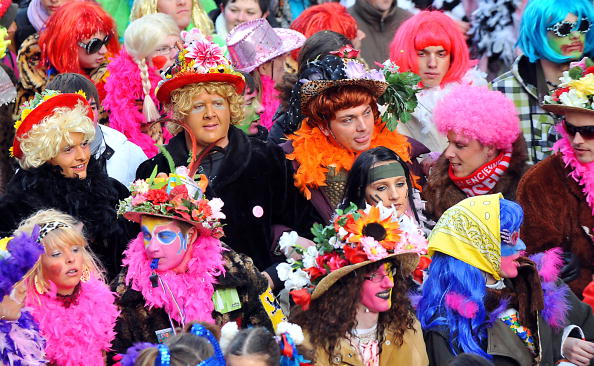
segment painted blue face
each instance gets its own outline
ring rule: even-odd
[[[501,230],[501,256],[504,257],[512,256],[526,249],[525,243],[520,239],[520,231],[518,230],[511,233],[507,230]]]

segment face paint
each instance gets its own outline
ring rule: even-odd
[[[391,263],[384,263],[375,271],[367,275],[361,289],[360,298],[361,304],[367,308],[371,312],[378,313],[388,311],[391,307],[391,299],[392,289],[394,286],[393,268]]]
[[[501,231],[501,270],[503,278],[515,278],[518,274],[518,263],[515,261],[526,248],[525,244],[520,238],[520,232],[518,230],[511,233],[505,229]]]
[[[176,269],[182,263],[187,251],[188,243],[187,235],[183,233],[180,227],[175,221],[163,218],[148,216],[143,216],[141,224],[141,228],[143,235],[146,255],[150,259],[158,259],[158,263],[157,270],[161,272]]]
[[[575,59],[582,58],[583,54],[586,36],[587,33],[580,32],[577,27],[566,36],[560,37],[552,30],[547,31],[547,39],[550,47],[558,54]],[[577,23],[577,17],[572,14],[568,14],[564,21],[578,24]]]
[[[244,112],[245,118],[236,126],[247,134],[252,135],[256,134],[258,130],[257,126],[259,125],[260,117],[264,110],[259,100],[258,92],[257,90],[253,90],[248,92],[244,95]]]

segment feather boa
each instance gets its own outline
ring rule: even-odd
[[[39,227],[36,226],[32,233],[29,235],[22,233],[11,239],[7,246],[10,255],[5,259],[0,261],[0,299],[10,293],[14,284],[21,280],[26,273],[33,267],[44,250],[42,246],[36,241],[39,233]]]
[[[449,291],[445,296],[445,302],[446,306],[455,311],[463,317],[469,319],[474,319],[479,309],[478,305],[470,299],[462,295],[452,291]]]
[[[273,118],[279,106],[280,106],[279,93],[275,88],[275,83],[273,79],[266,75],[261,75],[262,91],[262,104],[264,108],[264,111],[260,117],[260,124],[268,130],[270,130],[273,124]]]
[[[104,352],[110,350],[111,342],[115,336],[114,328],[119,312],[114,304],[114,295],[103,281],[91,276],[89,281],[80,283],[80,290],[78,296],[67,309],[63,306],[63,302],[56,294],[55,286],[47,293],[40,295],[33,288],[29,289],[26,302],[32,309],[32,315],[39,325],[41,334],[47,341],[45,352],[50,362],[64,366],[101,366],[105,365]]]
[[[160,277],[170,289],[185,315],[186,322],[193,321],[213,322],[212,313],[214,309],[212,299],[216,277],[225,273],[222,254],[223,249],[219,240],[209,236],[200,236],[192,245],[191,258],[188,263],[188,270],[184,273],[177,273],[170,271],[159,273]],[[123,265],[128,267],[126,278],[126,284],[131,285],[133,289],[142,293],[148,307],[163,308],[171,317],[181,324],[182,320],[176,306],[169,292],[163,292],[161,286],[153,288],[150,279],[152,272],[150,265],[150,259],[146,256],[142,234],[140,233],[137,238],[131,241],[128,248],[124,253]]]
[[[582,191],[586,197],[586,201],[592,210],[592,214],[594,215],[594,162],[586,163],[582,163],[576,158],[575,153],[571,145],[568,135],[562,127],[558,126],[557,131],[563,136],[553,146],[553,151],[559,151],[562,155],[562,159],[565,164],[565,167],[571,167],[572,171],[569,173],[569,177],[575,180],[582,187]]]
[[[17,321],[12,321],[0,320],[0,360],[3,365],[14,366],[34,366],[46,364],[44,351],[45,345],[45,339],[39,334],[39,330],[37,324],[29,312],[23,309],[21,316]]]
[[[142,124],[146,123],[145,117],[136,104],[136,100],[144,100],[144,96],[139,67],[125,49],[122,49],[117,57],[113,58],[108,65],[109,76],[106,81],[105,86],[106,95],[103,101],[104,108],[110,112],[109,126],[125,134],[129,140],[143,149],[148,158],[155,156],[159,151],[155,143],[149,135],[142,133],[140,128]],[[150,95],[158,109],[159,103],[155,96],[155,88],[161,79],[155,68],[149,68],[148,72],[151,85]],[[172,135],[163,127],[164,144],[168,143]]]
[[[307,199],[311,199],[310,188],[315,189],[326,185],[325,181],[329,166],[333,166],[338,171],[342,169],[349,171],[358,155],[330,141],[317,127],[313,128],[304,120],[301,128],[288,138],[292,143],[294,151],[287,155],[288,159],[297,161],[299,166],[294,176],[295,186],[303,192]],[[375,129],[369,149],[379,146],[383,146],[391,149],[399,155],[405,162],[410,162],[410,145],[406,137],[395,131],[391,133],[382,122],[375,124]]]
[[[566,325],[567,316],[570,309],[567,297],[570,290],[567,285],[559,281],[559,276],[563,263],[561,256],[562,248],[553,248],[549,250],[529,257],[536,264],[539,275],[541,279],[541,284],[544,296],[544,307],[542,311],[542,316],[549,325],[557,330],[562,329]]]

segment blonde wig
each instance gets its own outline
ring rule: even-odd
[[[234,86],[228,83],[215,82],[200,83],[190,84],[175,90],[171,94],[171,107],[173,111],[174,118],[180,121],[184,121],[193,108],[193,98],[201,93],[216,94],[226,99],[229,104],[231,121],[232,126],[243,120],[244,116],[244,111],[243,106],[244,102],[244,98],[236,92]],[[169,124],[168,127],[172,134],[177,134],[182,128],[176,124]]]
[[[180,36],[180,31],[173,18],[166,14],[162,13],[153,13],[144,16],[133,21],[126,30],[124,36],[124,45],[127,52],[132,58],[138,67],[144,95],[143,106],[143,111],[146,121],[154,121],[160,117],[159,113],[150,95],[151,85],[146,58],[157,49],[158,45],[166,40],[168,36]]]
[[[202,7],[199,0],[191,0],[192,4],[191,19],[195,27],[199,29],[204,35],[212,35],[214,28],[213,24]],[[130,21],[134,21],[146,15],[151,14],[158,13],[157,6],[158,0],[134,0],[131,11],[130,17]]]
[[[20,232],[30,234],[36,225],[43,229],[46,226],[57,223],[62,225],[48,232],[41,240],[45,252],[40,258],[32,269],[25,275],[23,280],[29,288],[35,287],[37,292],[45,292],[51,287],[45,278],[42,263],[42,256],[49,255],[56,250],[64,250],[72,246],[80,246],[83,258],[83,268],[88,270],[94,276],[104,280],[103,270],[94,254],[92,253],[82,232],[83,229],[82,224],[73,217],[58,210],[52,209],[48,209],[38,211],[28,218],[21,222],[15,234]]]
[[[65,141],[70,144],[73,143],[69,133],[82,133],[85,140],[91,141],[95,135],[95,128],[92,121],[88,116],[88,108],[80,101],[74,108],[62,107],[53,109],[53,113],[43,118],[43,120],[36,124],[25,134],[19,138],[20,146],[24,156],[18,160],[21,168],[28,169],[39,167],[59,154],[61,144]]]

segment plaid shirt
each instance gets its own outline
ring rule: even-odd
[[[537,87],[527,82],[522,75],[535,70],[529,70],[521,69],[520,60],[526,56],[521,56],[516,59],[511,68],[511,70],[501,75],[492,82],[492,89],[502,92],[513,101],[519,114],[519,118],[521,123],[522,132],[527,143],[530,162],[535,163],[552,154],[551,148],[557,138],[557,136],[553,127],[556,123],[555,116],[540,108]],[[538,64],[528,63],[529,68],[534,68],[539,67]],[[521,63],[526,64],[527,58]]]

